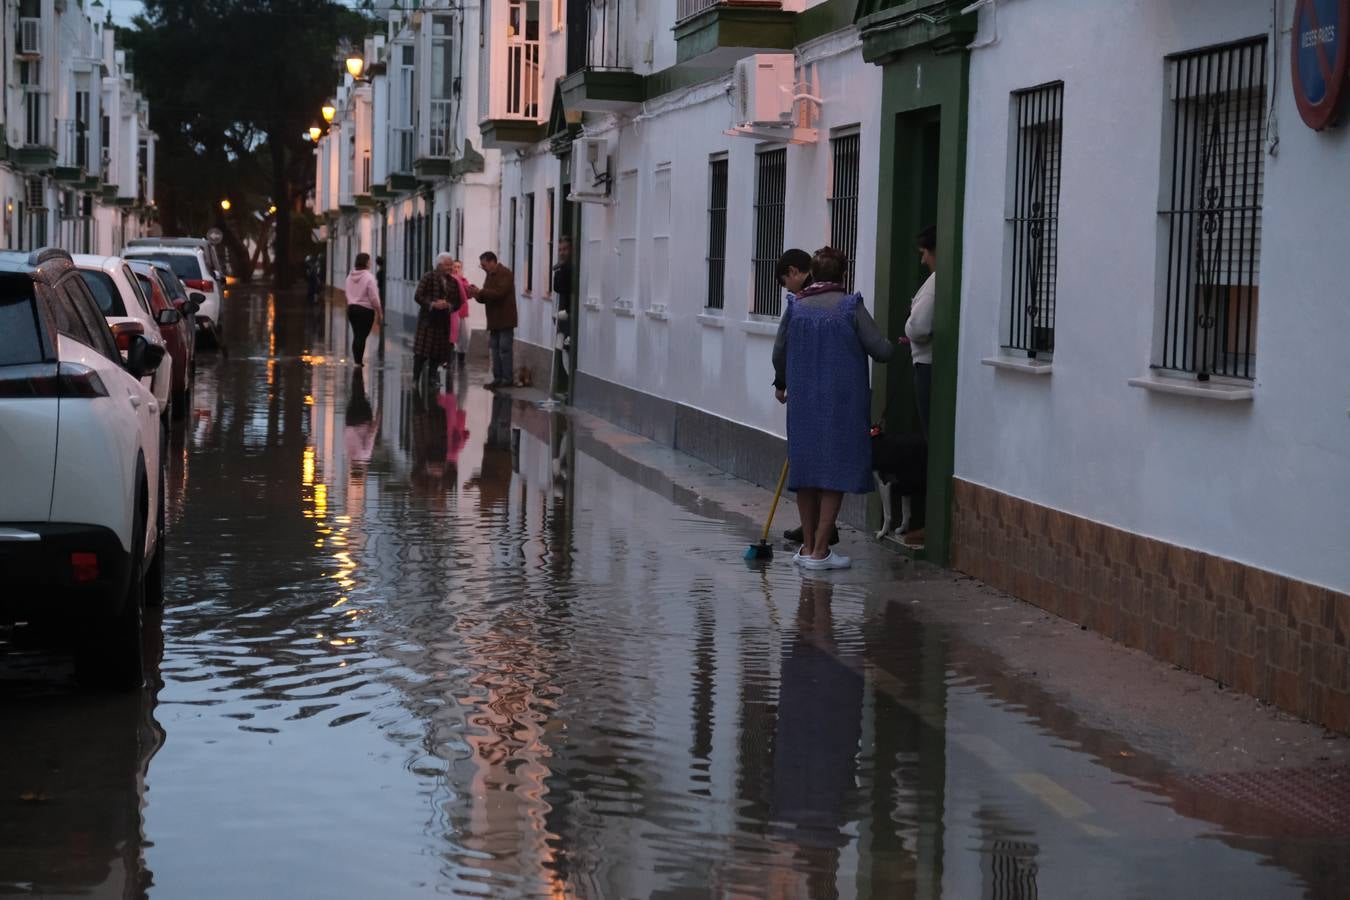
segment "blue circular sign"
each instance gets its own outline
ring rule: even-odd
[[[1298,0],[1295,7],[1292,34],[1291,64],[1295,96],[1301,117],[1312,129],[1321,130],[1335,123],[1339,114],[1343,89],[1347,80],[1348,45],[1346,28],[1350,26],[1350,0]]]

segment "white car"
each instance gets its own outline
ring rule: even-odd
[[[82,681],[122,687],[137,687],[143,682],[142,615],[144,605],[163,602],[163,442],[159,402],[141,380],[159,366],[165,351],[139,335],[129,341],[125,361],[108,324],[69,255],[62,250],[47,249],[28,254],[0,251],[0,580],[0,627],[48,622],[70,627],[75,633],[77,672]]]
[[[221,317],[226,281],[214,246],[204,239],[194,238],[142,238],[130,241],[122,254],[129,259],[146,259],[169,265],[190,292],[202,293],[197,314],[198,334],[205,334],[218,345],[224,341]]]
[[[122,258],[87,255],[73,255],[73,260],[102,313],[110,325],[119,348],[125,354],[132,338],[139,334],[151,343],[168,348],[149,300],[145,295],[135,274]],[[173,360],[166,355],[150,378],[150,385],[163,413],[167,415],[171,405]]]

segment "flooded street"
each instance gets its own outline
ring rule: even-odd
[[[781,551],[768,569],[748,569],[741,557],[755,524],[732,507],[681,489],[568,416],[540,411],[528,397],[485,391],[483,362],[473,360],[448,393],[414,394],[402,335],[391,334],[364,374],[345,360],[346,321],[338,307],[306,311],[297,299],[237,286],[227,302],[228,353],[200,357],[193,412],[172,437],[168,594],[155,684],[135,696],[81,693],[62,657],[21,644],[7,648],[0,666],[0,895],[197,898],[382,898],[446,896],[626,898],[1139,898],[1343,896],[1350,823],[1307,811],[1298,776],[1207,778],[1176,771],[1111,734],[1082,725],[1033,681],[1006,678],[988,653],[966,646],[913,611],[909,586],[922,568],[882,552],[835,576],[803,579]]]

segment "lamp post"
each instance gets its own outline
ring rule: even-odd
[[[321,109],[321,113],[323,118],[326,123],[331,123],[335,117],[336,113],[336,107],[330,103],[327,103]]]
[[[322,129],[317,126],[311,126],[308,130],[308,137],[311,142],[317,143],[322,135]]]
[[[227,198],[220,200],[220,207],[223,212],[229,212],[232,207],[231,201]]]
[[[345,65],[348,73],[357,81],[363,81],[362,75],[365,69],[365,60],[359,55],[354,54],[347,57],[345,61]]]

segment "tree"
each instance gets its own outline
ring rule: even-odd
[[[220,199],[229,197],[232,204],[229,221],[237,236],[265,240],[270,233],[276,236],[274,272],[281,287],[291,283],[300,268],[293,220],[304,211],[304,196],[313,176],[312,146],[302,136],[331,95],[341,70],[339,46],[359,42],[372,26],[372,20],[332,0],[144,0],[145,12],[120,38],[134,56],[137,82],[150,104],[152,128],[158,133],[157,190],[165,232],[199,234],[221,220]],[[272,203],[278,207],[273,221],[266,213]]]

